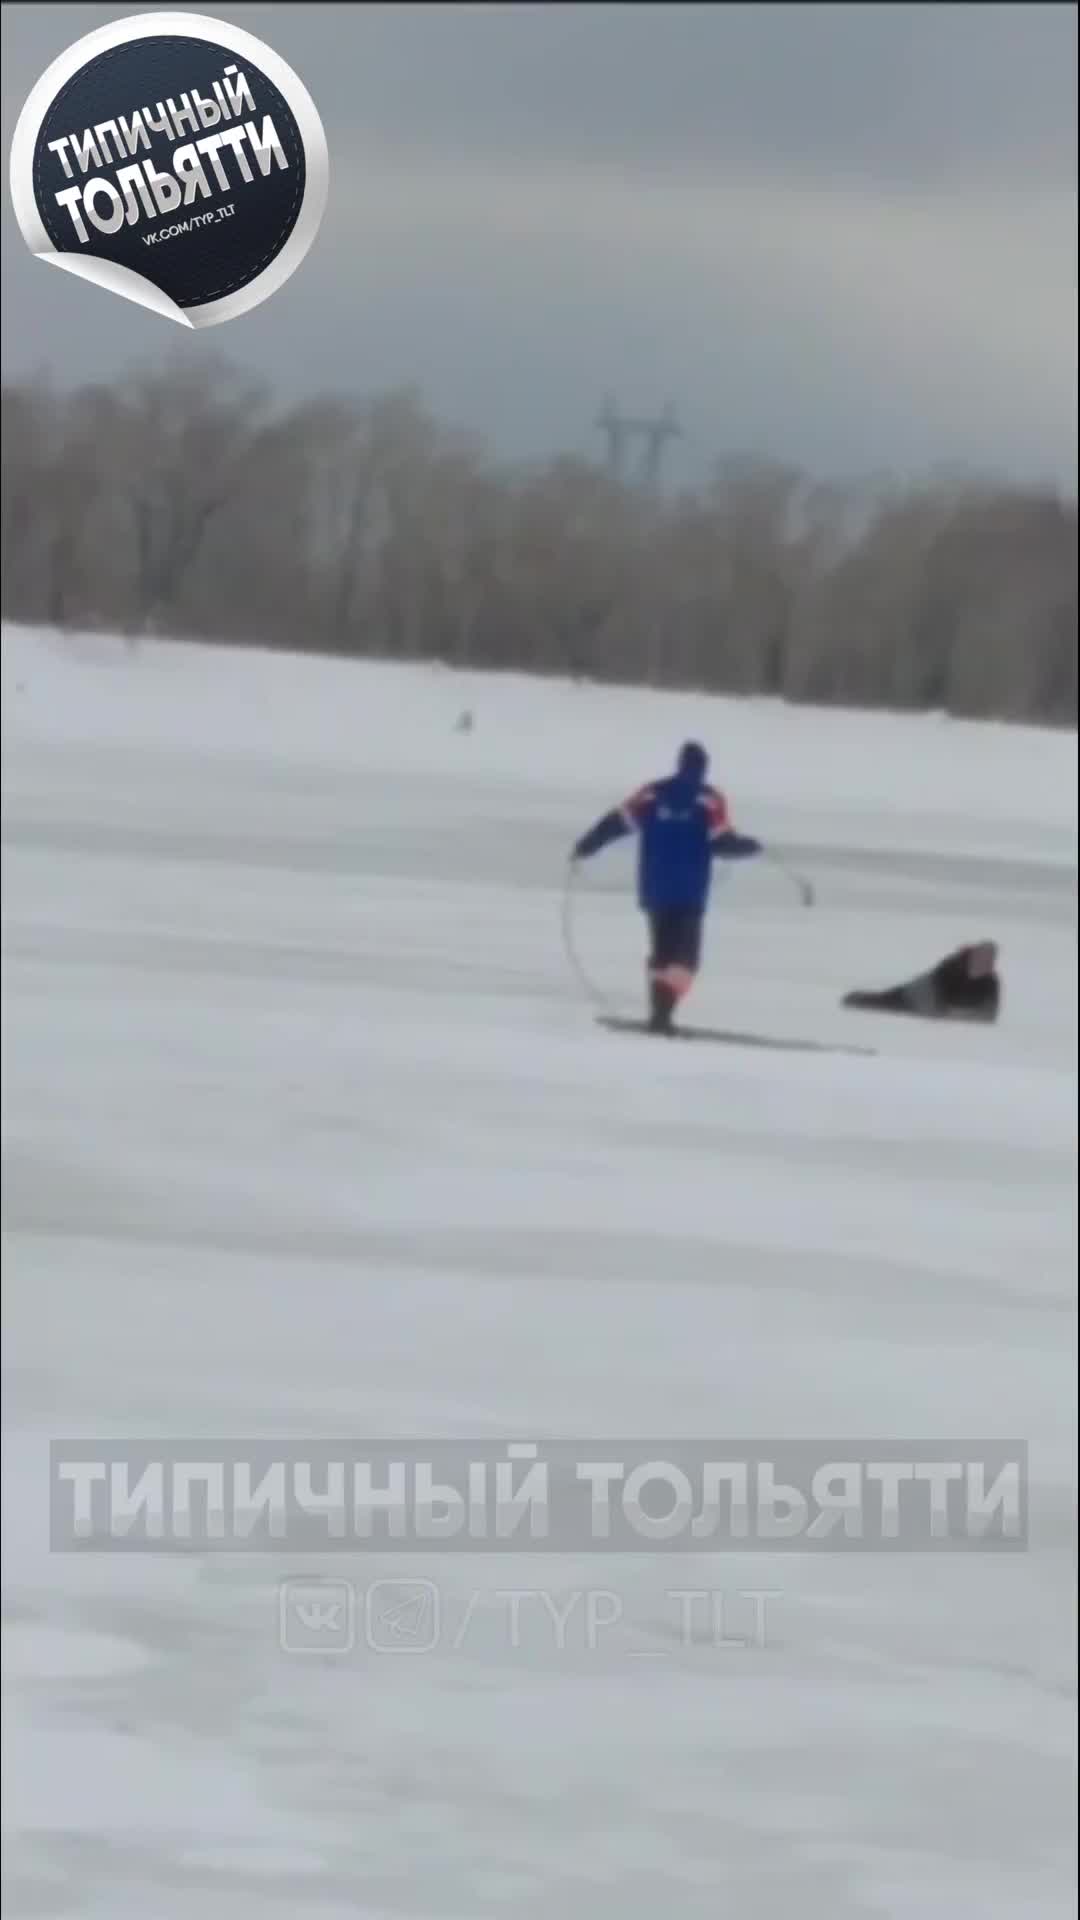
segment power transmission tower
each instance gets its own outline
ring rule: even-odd
[[[662,415],[654,418],[633,417],[622,415],[613,399],[608,397],[595,423],[606,440],[608,474],[614,480],[620,482],[632,481],[643,491],[654,493],[660,490],[664,454],[670,441],[683,435],[671,404],[667,404]],[[639,451],[639,459],[632,477],[630,469],[630,452],[635,445]]]

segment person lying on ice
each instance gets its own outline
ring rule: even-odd
[[[994,941],[984,940],[952,952],[930,970],[895,987],[883,990],[855,990],[845,995],[842,1004],[850,1008],[906,1014],[939,1019],[964,1019],[993,1024],[1000,1014],[1003,991],[998,968],[998,948]]]
[[[574,844],[571,861],[585,860],[610,843],[636,830],[639,834],[638,901],[648,921],[651,947],[648,963],[651,1030],[670,1032],[675,1008],[691,988],[700,965],[704,918],[708,907],[713,857],[746,858],[764,852],[761,842],[733,831],[724,796],[707,783],[708,757],[701,745],[690,741],[681,748],[674,774],[642,786],[621,806],[606,814]]]

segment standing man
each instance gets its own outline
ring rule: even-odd
[[[690,741],[681,748],[674,774],[642,786],[625,804],[602,817],[573,847],[572,861],[582,860],[632,831],[639,833],[638,899],[649,925],[650,1030],[670,1033],[675,1009],[691,988],[700,964],[704,917],[709,903],[712,858],[748,858],[764,851],[761,842],[733,831],[724,796],[707,783],[708,757],[702,746]]]

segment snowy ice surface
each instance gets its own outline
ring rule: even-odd
[[[1065,734],[347,663],[4,629],[4,1843],[8,1915],[283,1920],[1047,1920],[1073,1913],[1076,945],[1076,739]],[[195,1436],[1001,1436],[1031,1443],[1032,1546],[1017,1556],[428,1557],[62,1557],[47,1550],[47,1441],[128,1433]],[[812,913],[764,863],[720,879],[693,1017],[748,1031],[876,1047],[876,1058],[644,1043],[597,1030],[561,948],[560,899],[568,842],[693,734],[707,741],[739,824],[770,839],[818,884]],[[279,1584],[296,1576],[350,1581],[366,1627],[372,1582],[432,1581],[438,1644],[409,1660],[366,1629],[349,1653],[300,1657],[280,1645]],[[845,988],[890,981],[985,933],[1002,943],[1007,1006],[996,1031],[938,1030],[842,1013]],[[584,871],[574,925],[589,973],[627,1011],[641,996],[641,937],[624,846]],[[683,1635],[673,1588],[723,1592],[727,1632]],[[618,1620],[592,1636],[581,1625],[599,1591]]]

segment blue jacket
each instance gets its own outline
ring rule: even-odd
[[[624,804],[603,816],[573,847],[574,858],[587,858],[608,844],[636,830],[639,835],[638,900],[648,914],[675,909],[703,913],[709,901],[713,857],[746,858],[763,851],[760,841],[733,832],[724,796],[705,781],[707,758],[692,742],[682,750],[675,774],[640,787]]]

